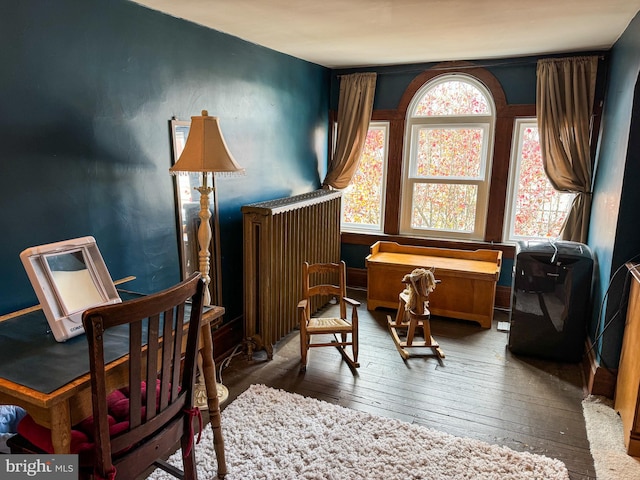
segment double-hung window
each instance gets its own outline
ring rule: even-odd
[[[476,240],[483,240],[486,221],[495,119],[495,107],[489,90],[480,82],[472,77],[461,74],[444,74],[433,79],[416,92],[407,110],[405,135],[400,229],[402,234]]]
[[[574,194],[558,192],[553,188],[546,175],[543,168],[538,129],[536,118],[523,118],[515,120],[510,166],[510,192],[506,217],[504,238],[511,241],[540,238],[554,238],[558,236],[564,221],[570,209]]]
[[[347,231],[383,232],[386,180],[389,122],[374,122],[370,123],[365,143],[356,172],[349,186],[342,191],[342,220],[341,229]]]

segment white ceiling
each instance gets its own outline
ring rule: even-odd
[[[515,0],[134,0],[139,4],[326,67],[337,68],[461,60],[474,60],[610,49],[640,9],[640,0],[531,0],[526,2]]]

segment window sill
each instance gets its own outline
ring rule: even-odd
[[[356,245],[364,245],[369,246],[378,241],[392,241],[400,244],[422,246],[448,248],[454,248],[467,250],[478,249],[495,249],[503,251],[503,258],[513,258],[515,253],[515,245],[508,243],[457,240],[417,237],[401,235],[390,235],[378,233],[352,232],[341,232],[341,241],[343,244]]]

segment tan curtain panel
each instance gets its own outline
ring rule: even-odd
[[[570,212],[559,234],[563,240],[586,242],[591,208],[591,192],[593,169],[593,161],[590,152],[591,117],[593,108],[598,56],[539,60],[537,67],[537,117],[544,170],[554,188],[559,191],[576,193]]]
[[[376,81],[376,73],[357,73],[340,77],[340,86],[337,125],[336,146],[334,156],[329,163],[328,172],[323,182],[325,188],[332,187],[336,189],[342,189],[347,187],[356,171],[368,130],[373,104]]]

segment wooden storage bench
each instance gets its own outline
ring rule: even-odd
[[[429,309],[433,315],[475,321],[485,328],[491,328],[494,306],[496,285],[501,267],[502,251],[488,249],[468,250],[401,245],[395,242],[380,241],[371,246],[370,253],[366,258],[367,274],[367,304],[369,311],[379,307],[398,308],[399,294],[405,287],[401,279],[415,268],[435,268],[435,278],[442,281],[429,297]]]

